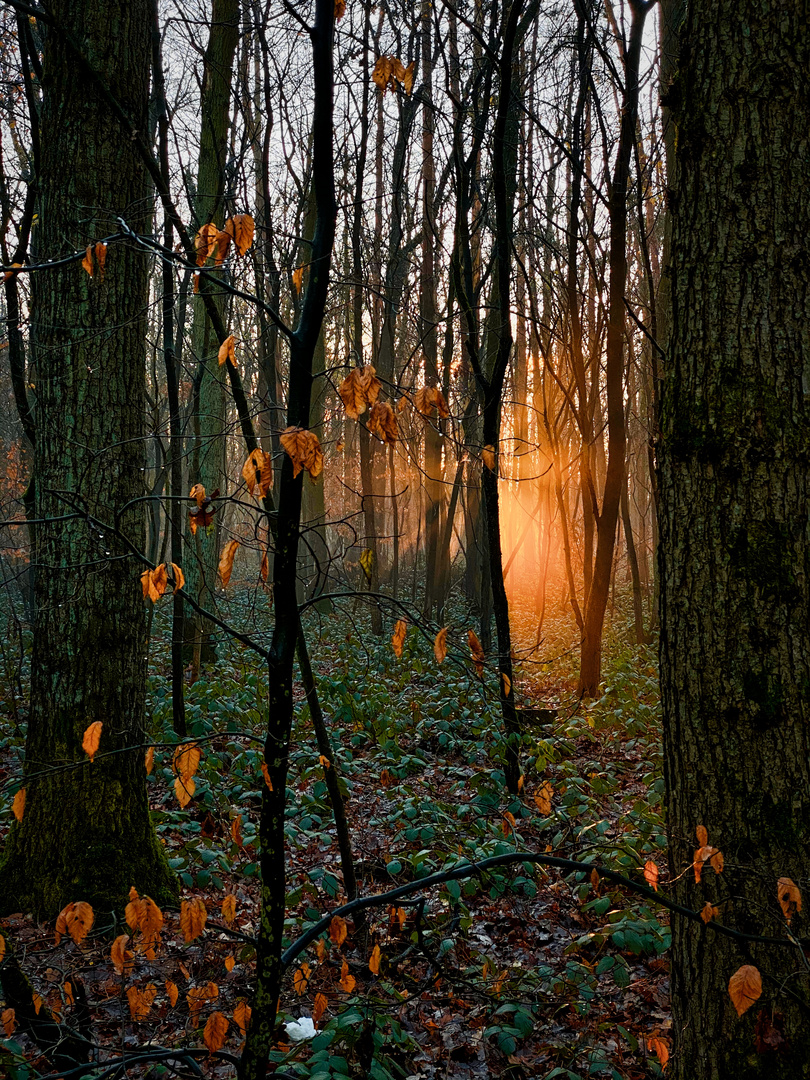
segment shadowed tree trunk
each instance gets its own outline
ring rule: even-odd
[[[102,912],[124,906],[130,885],[164,903],[176,898],[176,888],[149,818],[144,765],[145,616],[138,569],[103,523],[116,523],[140,548],[145,536],[143,504],[130,504],[144,493],[144,405],[148,260],[134,247],[110,245],[103,274],[96,258],[92,278],[77,261],[32,276],[32,330],[37,368],[36,517],[45,520],[78,511],[79,517],[38,527],[36,535],[36,614],[30,715],[24,773],[26,804],[22,822],[13,824],[0,867],[0,911],[33,910],[38,916],[52,916],[69,901],[86,900]],[[66,41],[68,33],[141,131],[146,130],[152,8],[149,0],[57,0],[48,7],[57,24],[49,29],[44,55],[39,223],[39,246],[44,258],[60,257],[115,231],[118,214],[137,232],[148,230],[148,189],[143,164],[101,95],[98,82]],[[103,724],[99,755],[91,764],[81,746],[84,729],[97,720]]]
[[[695,884],[691,869],[676,884],[675,897],[697,908],[707,901],[719,906],[721,921],[737,930],[787,939],[777,899],[777,878],[790,877],[802,889],[806,908],[810,864],[810,562],[808,460],[810,441],[810,264],[807,258],[810,212],[807,184],[808,72],[810,68],[809,4],[763,5],[756,0],[693,0],[679,40],[679,63],[666,97],[676,129],[671,202],[671,331],[662,390],[660,465],[661,592],[661,666],[671,875],[681,875],[693,858],[696,825],[707,827],[709,843],[725,852],[725,871]],[[749,951],[673,916],[672,986],[674,1053],[668,1070],[678,1080],[785,1080],[806,1075],[810,1056],[810,998],[805,958],[792,945],[752,944]],[[761,971],[763,995],[740,1019],[728,997],[728,979],[744,963]],[[799,940],[808,939],[805,914],[794,916],[790,929]]]

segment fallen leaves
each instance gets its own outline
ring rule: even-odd
[[[741,1016],[758,1000],[762,993],[762,985],[760,973],[757,968],[752,965],[743,965],[731,976],[728,986],[728,991],[738,1015]]]

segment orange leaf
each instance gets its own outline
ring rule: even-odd
[[[148,776],[152,773],[154,766],[154,747],[150,745],[145,754],[145,768]]]
[[[426,417],[431,416],[435,400],[433,390],[435,388],[427,387],[421,387],[416,390],[413,396],[413,402],[415,407],[420,414]]]
[[[294,973],[293,981],[294,989],[297,995],[301,996],[306,992],[311,974],[311,969],[308,963],[304,962],[301,967]]]
[[[227,1037],[229,1022],[223,1013],[215,1010],[209,1017],[206,1023],[203,1034],[203,1040],[210,1053],[214,1053],[220,1049],[224,1044]]]
[[[391,405],[387,402],[376,402],[371,408],[367,425],[369,431],[378,436],[383,443],[390,446],[394,446],[398,439],[399,435],[396,417]]]
[[[434,656],[439,664],[442,664],[447,654],[447,628],[443,627],[437,634],[434,641]]]
[[[67,932],[76,944],[80,944],[87,935],[94,922],[94,916],[92,906],[83,900],[75,903],[68,904],[60,913],[57,919],[57,934]]]
[[[235,354],[235,339],[232,334],[220,344],[218,352],[218,363],[221,366],[227,362],[229,362],[236,367]]]
[[[225,545],[219,563],[218,570],[223,588],[228,586],[231,576],[236,551],[240,544],[237,540],[231,539]]]
[[[317,1027],[328,1006],[328,1001],[326,997],[322,992],[316,995],[312,1011],[312,1017],[313,1025]]]
[[[235,966],[235,959],[232,954],[225,958],[224,965],[227,972],[231,972]]]
[[[154,603],[164,594],[168,583],[168,577],[165,564],[162,563],[152,570],[147,570],[142,573],[141,578],[142,589],[144,598],[148,598]]]
[[[547,816],[551,813],[552,807],[553,785],[547,779],[534,794],[534,800],[538,808],[542,814]]]
[[[0,961],[2,961],[6,951],[6,944],[4,936],[0,932]]]
[[[224,230],[232,236],[239,255],[244,256],[252,245],[254,236],[255,224],[253,217],[247,214],[240,214],[228,219]]]
[[[230,829],[232,838],[237,847],[241,849],[244,845],[244,842],[242,832],[242,816],[238,814],[232,819]]]
[[[340,947],[347,938],[348,931],[346,922],[341,916],[334,916],[330,922],[329,935],[333,943]]]
[[[44,1002],[42,997],[36,991],[32,995],[32,1002],[34,1006],[35,1014],[39,1015],[41,1009]]]
[[[17,821],[21,822],[24,814],[26,798],[26,788],[20,788],[15,795],[12,805],[12,811]]]
[[[62,991],[65,1003],[68,1007],[72,1007],[75,1001],[72,984],[67,980],[63,985]]]
[[[199,746],[194,742],[182,744],[176,748],[173,757],[173,768],[176,774],[184,779],[189,779],[196,774],[202,755]]]
[[[393,635],[391,640],[392,648],[396,657],[402,658],[403,648],[407,630],[407,623],[401,619],[397,621]]]
[[[647,1040],[648,1050],[655,1053],[659,1060],[662,1070],[665,1069],[669,1059],[669,1050],[666,1041],[658,1036],[653,1036]]]
[[[325,941],[323,938],[319,938],[316,944],[316,954],[319,961],[323,961],[327,955],[327,949]]]
[[[444,419],[448,419],[450,415],[449,409],[446,401],[440,389],[436,386],[433,393],[434,401],[436,405],[439,418]]]
[[[323,455],[319,440],[314,433],[299,427],[287,427],[280,437],[281,444],[293,463],[293,476],[297,477],[302,470],[306,470],[312,479],[316,479],[323,469]]]
[[[334,18],[336,23],[342,19],[345,14],[346,8],[346,0],[334,0]]]
[[[381,959],[381,951],[379,945],[375,945],[370,956],[368,964],[369,970],[375,975],[379,974]]]
[[[504,811],[502,814],[502,831],[506,837],[510,836],[514,831],[516,826],[514,815],[508,811]]]
[[[331,766],[331,762],[329,758],[322,754],[319,757],[319,763],[324,770],[328,770]]]
[[[265,547],[262,553],[262,558],[260,568],[260,575],[264,583],[267,582],[269,570],[268,557],[268,549]]]
[[[258,486],[260,498],[265,498],[272,484],[272,455],[258,448],[251,452],[244,465],[241,474],[246,483],[250,495],[254,495],[254,490]]]
[[[214,252],[216,245],[218,230],[216,226],[212,222],[202,226],[196,235],[194,245],[196,253],[196,261],[198,266],[204,265],[207,260]]]
[[[782,877],[778,879],[777,891],[778,899],[787,923],[789,924],[794,914],[800,913],[802,908],[802,901],[800,891],[790,877]]]
[[[5,1008],[0,1015],[0,1023],[7,1038],[11,1038],[16,1026],[16,1014],[14,1008]]]
[[[240,1029],[243,1036],[245,1035],[249,1024],[252,1011],[249,1005],[243,1000],[236,1005],[233,1016],[234,1021]]]
[[[485,655],[479,640],[474,631],[471,628],[468,632],[468,641],[474,663],[479,676],[483,676],[483,668],[485,660]]]
[[[761,995],[762,991],[761,977],[757,968],[751,965],[743,965],[731,976],[728,986],[728,991],[739,1017],[742,1016]]]
[[[236,911],[236,899],[234,895],[228,894],[223,899],[221,903],[221,912],[226,924],[230,926],[234,922]]]
[[[261,771],[266,785],[269,790],[273,792],[273,786],[269,771],[267,764],[263,761],[261,764]]]
[[[117,936],[111,947],[111,958],[115,971],[120,975],[129,974],[132,970],[134,953],[126,947],[130,939],[127,934]]]
[[[659,869],[656,863],[652,860],[646,860],[644,867],[644,877],[648,885],[656,891],[658,891]]]
[[[696,834],[699,846],[704,848],[708,843],[708,832],[704,825],[698,825],[696,829]]]
[[[297,296],[300,296],[303,282],[304,266],[299,266],[294,269],[292,273],[292,280],[294,289]]]
[[[103,724],[100,720],[88,725],[83,736],[82,747],[92,763],[95,755],[99,749],[100,740]]]
[[[101,280],[103,281],[104,277],[106,261],[107,246],[101,242],[97,242],[94,249],[96,259],[99,267]]]
[[[88,274],[89,276],[93,277],[93,260],[92,262],[93,245],[88,244],[86,248],[86,252],[81,264]]]
[[[349,973],[347,961],[344,960],[341,971],[340,984],[345,993],[351,993],[354,989],[356,985],[356,980],[354,976]]]
[[[201,508],[206,497],[206,491],[204,486],[200,484],[194,484],[191,489],[189,494],[190,498],[194,498],[199,508]]]
[[[129,987],[126,992],[132,1019],[135,1020],[145,1019],[149,1012],[153,1001],[156,995],[156,987],[152,984],[147,984],[143,991],[134,985]]]
[[[508,675],[504,672],[501,673],[503,688],[504,696],[508,698],[510,694],[511,690],[511,681]]]
[[[180,566],[172,562],[170,565],[173,573],[174,583],[173,594],[180,590],[182,590],[185,584],[185,580],[183,572]]]
[[[173,1008],[176,1004],[179,996],[179,987],[172,981],[167,979],[165,982],[165,986],[170,1003]]]
[[[207,911],[204,901],[200,898],[195,898],[189,901],[181,901],[180,926],[186,945],[202,935],[207,918]]]
[[[495,449],[493,445],[489,444],[482,448],[481,454],[482,460],[487,469],[491,471],[495,471],[496,465]]]
[[[181,807],[184,808],[189,804],[196,790],[196,783],[193,777],[178,777],[174,783],[174,787],[175,795]]]
[[[719,916],[719,909],[708,902],[706,902],[700,913],[702,919],[706,924]]]

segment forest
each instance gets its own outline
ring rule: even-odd
[[[797,1080],[810,1066],[810,564],[810,1],[793,0],[3,0],[0,20],[0,1079],[477,1080]]]

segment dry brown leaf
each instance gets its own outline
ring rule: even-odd
[[[173,769],[178,776],[185,779],[189,779],[195,775],[199,766],[202,754],[200,747],[195,742],[180,744],[175,750],[173,757]]]
[[[17,822],[21,822],[23,818],[24,814],[26,798],[26,790],[24,787],[19,789],[15,795],[12,805],[12,811]]]
[[[644,867],[644,878],[648,885],[656,891],[658,891],[659,869],[656,863],[652,860],[646,860]]]
[[[399,436],[396,416],[389,402],[378,402],[371,406],[367,427],[370,432],[378,436],[385,445],[394,446]]]
[[[207,910],[204,902],[200,897],[187,901],[181,901],[180,920],[180,927],[187,944],[201,936],[204,930],[207,917]]]
[[[232,925],[234,921],[236,912],[236,899],[234,895],[228,894],[222,899],[221,906],[221,911],[223,918],[228,926]]]
[[[239,849],[243,848],[244,842],[242,831],[242,816],[238,814],[232,819],[230,829],[231,835],[234,842]]]
[[[219,989],[217,984],[210,982],[205,985],[191,988],[187,992],[186,999],[188,1004],[192,1022],[196,1025],[203,1005],[211,1002],[219,996]]]
[[[235,957],[231,954],[226,957],[224,961],[224,965],[228,974],[234,969],[235,965]]]
[[[514,815],[509,811],[502,811],[502,830],[505,836],[508,837],[515,831],[516,823]]]
[[[328,1000],[322,992],[316,995],[312,1010],[312,1017],[313,1025],[317,1028],[319,1023],[325,1012],[328,1005]]]
[[[224,546],[219,562],[218,571],[223,588],[227,587],[231,577],[236,551],[240,545],[239,540],[231,539]]]
[[[719,916],[719,909],[708,902],[706,902],[703,907],[700,914],[701,918],[706,924]]]
[[[176,1005],[179,995],[179,987],[172,981],[167,979],[165,982],[165,986],[171,1007]]]
[[[496,468],[496,460],[495,449],[493,445],[489,444],[481,448],[481,454],[482,460],[487,469],[494,472]]]
[[[438,387],[433,390],[434,401],[436,405],[438,415],[440,419],[447,419],[450,417],[450,413],[448,405],[440,389]]]
[[[353,992],[356,985],[356,980],[354,976],[349,973],[348,964],[344,959],[341,970],[340,985],[346,994]]]
[[[239,1028],[243,1036],[246,1034],[250,1021],[252,1010],[245,1000],[241,1000],[236,1006],[234,1010],[233,1019]]]
[[[317,959],[322,962],[328,954],[325,939],[319,938],[315,946]]]
[[[35,1011],[35,1015],[39,1015],[41,1009],[44,1002],[42,997],[39,993],[35,992],[32,995],[32,1001]]]
[[[198,508],[201,508],[206,498],[206,490],[204,486],[200,484],[194,484],[189,493],[189,497],[195,499]]]
[[[255,223],[253,217],[248,214],[240,214],[228,219],[224,229],[232,236],[239,255],[244,256],[252,245],[255,231]]]
[[[384,55],[379,57],[372,72],[372,81],[379,87],[383,94],[389,89],[394,90],[399,82],[408,94],[412,92],[415,62],[411,62],[407,70],[399,59],[389,55]]]
[[[268,552],[267,548],[264,548],[260,567],[260,575],[264,583],[266,583],[268,578],[269,570]]]
[[[168,583],[168,575],[165,563],[161,563],[152,570],[146,570],[141,576],[141,581],[144,598],[148,598],[154,603],[164,594]]]
[[[696,835],[698,842],[700,848],[707,846],[708,842],[708,833],[706,827],[702,825],[698,825],[696,828]]]
[[[91,905],[84,901],[67,904],[58,915],[56,924],[57,944],[62,933],[68,933],[74,942],[78,945],[85,939],[94,922],[94,914]]]
[[[369,970],[375,975],[379,975],[381,960],[381,951],[379,945],[375,945],[370,956],[368,964]]]
[[[180,566],[172,562],[171,567],[174,581],[173,594],[177,593],[178,590],[182,590],[185,585],[185,578],[182,570]]]
[[[659,1036],[653,1036],[647,1039],[648,1051],[656,1054],[659,1060],[662,1070],[665,1069],[669,1059],[669,1050],[666,1041]]]
[[[101,281],[103,281],[105,272],[107,251],[107,246],[101,242],[97,242],[94,248],[95,257],[99,267]]]
[[[331,760],[323,754],[319,754],[319,764],[325,771],[331,768],[332,764]]]
[[[468,641],[472,656],[478,675],[482,677],[485,659],[485,655],[479,640],[473,629],[468,630]]]
[[[413,402],[414,406],[421,415],[427,417],[431,416],[434,403],[433,387],[420,387],[415,392],[413,396]]]
[[[552,809],[553,786],[550,781],[546,780],[534,794],[534,800],[541,813],[546,816],[550,814]]]
[[[447,628],[443,627],[437,634],[434,641],[434,656],[439,664],[442,664],[447,654]]]
[[[778,900],[787,923],[789,924],[794,914],[801,913],[802,905],[801,892],[790,877],[781,877],[778,879],[777,890]]]
[[[0,1014],[0,1023],[7,1038],[11,1038],[16,1026],[16,1014],[14,1008],[5,1008]]]
[[[511,680],[507,673],[503,672],[501,673],[503,689],[504,696],[508,698],[510,694],[511,690]]]
[[[270,776],[268,767],[265,761],[262,761],[261,766],[261,771],[266,785],[269,791],[273,791],[273,787],[272,780]]]
[[[6,944],[4,936],[0,932],[0,961],[2,961],[6,951]]]
[[[338,392],[346,411],[347,416],[351,419],[357,420],[367,407],[367,398],[361,383],[359,375],[360,369],[354,367],[338,386]]]
[[[241,474],[246,483],[250,495],[254,495],[254,491],[258,486],[259,498],[265,498],[272,484],[272,455],[258,448],[251,452],[243,466]]]
[[[120,975],[126,975],[132,972],[134,953],[127,948],[130,938],[128,934],[124,934],[117,936],[111,947],[111,958],[115,971]]]
[[[212,223],[207,223],[200,228],[195,237],[194,245],[196,253],[196,261],[198,266],[204,265],[208,258],[214,253],[216,246],[218,231],[217,227]]]
[[[336,23],[342,19],[346,11],[346,0],[334,0],[334,18]]]
[[[227,1036],[229,1024],[228,1020],[222,1012],[218,1011],[214,1011],[209,1017],[205,1025],[203,1033],[203,1040],[210,1053],[214,1053],[220,1049],[225,1043]]]
[[[342,917],[335,915],[330,922],[329,933],[330,938],[335,945],[341,946],[347,937],[348,930],[346,921]]]
[[[226,229],[221,230],[223,231],[218,231],[215,238],[215,266],[221,266],[224,262],[228,252],[232,237],[230,232]]]
[[[741,1016],[758,1000],[762,993],[762,985],[760,973],[757,968],[751,965],[743,965],[731,976],[728,986],[729,994],[739,1016]]]
[[[405,70],[402,80],[403,87],[409,96],[411,93],[413,88],[415,69],[415,61],[411,61]]]
[[[103,722],[99,721],[95,721],[86,728],[83,735],[82,747],[92,763],[95,755],[99,749],[101,733],[103,726]]]
[[[401,619],[397,621],[393,635],[391,640],[392,648],[396,657],[401,659],[407,630],[407,623]]]
[[[190,802],[193,797],[196,790],[196,783],[193,777],[185,778],[179,777],[174,781],[174,791],[181,808],[185,808]]]
[[[280,437],[281,444],[293,463],[293,476],[296,477],[303,470],[307,471],[312,479],[316,479],[323,469],[323,455],[319,440],[314,433],[298,427],[287,427]]]
[[[93,246],[88,243],[81,265],[85,269],[89,276],[93,277],[93,262],[92,258],[93,250]]]
[[[308,963],[304,962],[301,967],[294,973],[293,982],[295,992],[298,996],[302,996],[306,992],[311,974],[311,969]]]
[[[292,275],[293,288],[297,296],[300,296],[303,284],[304,266],[298,266],[293,270]]]
[[[235,353],[235,337],[230,334],[220,345],[218,351],[218,363],[221,366],[229,362],[235,367],[236,366]]]
[[[129,1004],[131,1015],[133,1020],[144,1019],[148,1014],[154,1001],[157,991],[155,984],[150,983],[141,991],[135,986],[129,987],[126,993]]]

